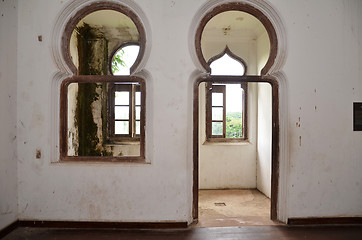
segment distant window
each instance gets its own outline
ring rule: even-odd
[[[209,140],[232,140],[242,140],[246,139],[246,130],[247,128],[245,118],[246,120],[247,93],[247,83],[238,82],[232,83],[223,83],[223,78],[219,78],[224,76],[226,81],[228,76],[241,76],[245,74],[246,68],[245,64],[241,61],[239,61],[225,53],[223,55],[215,60],[211,61],[210,65],[211,71],[212,81],[206,84],[206,135]]]
[[[227,76],[234,75],[241,76],[245,74],[245,65],[240,62],[236,60],[231,57],[226,53],[221,57],[214,61],[210,64],[211,71],[211,75],[229,75]]]
[[[111,87],[110,92],[110,112],[111,116],[110,118],[111,136],[112,140],[133,139],[139,139],[141,131],[141,119],[142,103],[141,98],[142,96],[140,84],[138,83],[128,84],[130,83],[116,83]]]
[[[141,120],[142,103],[141,98],[144,95],[141,90],[140,83],[117,83],[112,85],[109,92],[110,104],[109,108],[110,110],[110,137],[112,141],[127,140],[139,140],[140,136],[141,123],[144,124]],[[112,73],[113,75],[128,76],[130,75],[130,69],[137,59],[139,52],[139,45],[129,44],[128,45],[122,46],[117,50],[112,58],[111,67]]]

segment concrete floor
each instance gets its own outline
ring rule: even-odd
[[[196,227],[224,227],[247,226],[276,225],[278,224],[270,220],[270,199],[257,190],[199,190],[199,221]]]

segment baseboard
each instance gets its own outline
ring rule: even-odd
[[[11,232],[17,228],[19,224],[19,223],[17,220],[15,221],[11,224],[4,228],[0,230],[0,239],[4,237]]]
[[[77,221],[37,221],[21,220],[17,223],[19,227],[36,227],[43,228],[41,227],[50,228],[76,228],[80,229],[99,228],[104,228],[133,229],[154,229],[158,228],[162,229],[181,228],[187,228],[188,226],[187,222],[99,222]]]
[[[288,221],[288,225],[327,225],[336,224],[340,225],[345,224],[362,224],[362,217],[322,217],[318,218],[313,217],[309,218],[289,218]]]

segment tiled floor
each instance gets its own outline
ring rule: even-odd
[[[199,190],[199,222],[195,227],[225,227],[238,226],[275,225],[278,224],[270,220],[270,199],[268,198],[257,190]]]

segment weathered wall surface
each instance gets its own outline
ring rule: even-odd
[[[6,0],[0,2],[0,85],[1,83],[0,92],[0,133],[0,184],[0,230],[17,220],[17,169],[16,146],[16,101],[17,93],[16,89],[17,77],[17,16],[18,6],[17,1]]]
[[[288,183],[289,187],[289,217],[336,216],[362,216],[362,210],[362,132],[352,132],[352,102],[357,101],[362,101],[362,44],[362,1],[337,0],[308,2],[292,1],[273,1],[284,20],[288,35],[288,56],[284,69],[287,76],[289,85],[290,137],[290,178]]]
[[[19,124],[18,134],[19,160],[19,219],[70,220],[101,221],[189,221],[191,217],[191,171],[192,167],[191,140],[191,90],[188,79],[195,68],[188,53],[188,28],[181,28],[176,32],[164,31],[182,25],[189,26],[194,13],[189,8],[190,2],[141,1],[137,2],[146,14],[152,24],[152,39],[148,39],[147,46],[154,45],[145,69],[151,74],[146,84],[147,92],[146,157],[150,164],[88,163],[53,163],[49,143],[51,137],[51,117],[50,100],[54,97],[50,93],[52,77],[58,70],[51,57],[52,44],[51,39],[52,28],[57,16],[67,1],[21,1],[19,5],[19,51],[20,57],[18,63],[23,69],[19,71],[18,92],[19,90],[18,104]],[[41,149],[42,155],[40,159],[35,158],[35,149]],[[37,35],[42,35],[43,41],[39,43]],[[196,12],[198,2],[192,2]]]
[[[205,1],[200,0],[174,1],[136,1],[148,18],[153,37],[147,42],[152,48],[145,68],[151,75],[147,83],[146,158],[151,164],[53,163],[49,142],[52,137],[50,107],[51,93],[51,79],[58,70],[51,57],[51,35],[53,24],[60,11],[68,1],[55,1],[29,0],[19,2],[18,17],[17,104],[13,99],[9,105],[1,103],[1,110],[11,106],[10,112],[16,107],[18,116],[17,127],[19,203],[19,219],[113,221],[191,221],[192,180],[192,81],[191,75],[196,68],[190,56],[189,49],[188,31],[195,13]],[[362,101],[362,52],[361,48],[362,34],[362,2],[357,0],[288,1],[284,0],[272,0],[272,4],[281,16],[287,29],[288,51],[287,60],[283,69],[288,79],[289,112],[290,162],[288,187],[287,216],[292,217],[327,216],[362,216],[362,163],[361,132],[352,132],[352,101]],[[5,116],[3,129],[9,133],[1,136],[14,136],[10,130],[15,118],[15,112]],[[1,163],[5,163],[8,169],[15,169],[15,164],[2,158]],[[11,29],[15,19],[5,21],[5,27]],[[6,64],[2,62],[1,69],[7,69],[7,74],[14,74]],[[17,200],[13,188],[5,187],[13,196],[10,200]],[[7,137],[3,149],[13,149]],[[13,82],[5,81],[11,85],[5,93],[14,92]],[[9,46],[1,42],[2,51],[9,52]],[[36,159],[36,149],[42,150],[41,158]],[[43,35],[43,42],[38,42],[38,35]],[[0,180],[9,178],[2,172]],[[15,159],[14,154],[10,154],[7,159]],[[5,219],[6,223],[13,219],[14,217]]]

